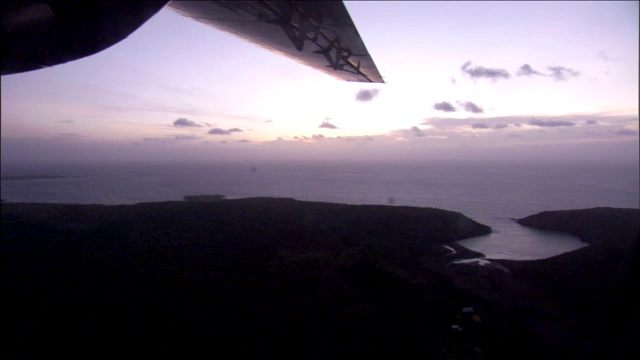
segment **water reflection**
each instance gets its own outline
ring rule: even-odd
[[[458,244],[466,247],[472,250],[485,254],[486,258],[495,259],[531,260],[551,257],[566,252],[575,250],[588,245],[574,236],[563,233],[532,229],[512,221],[503,223],[498,228],[494,227],[494,231],[492,234],[459,241]]]

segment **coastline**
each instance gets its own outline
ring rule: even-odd
[[[345,205],[276,198],[253,198],[215,201],[186,201],[113,205],[30,204],[2,203],[2,245],[8,261],[2,266],[9,276],[2,281],[9,303],[10,355],[37,355],[61,353],[80,358],[85,350],[98,357],[114,355],[130,347],[133,354],[157,355],[214,354],[229,350],[248,355],[274,354],[320,358],[340,354],[377,357],[445,354],[474,358],[476,347],[486,356],[518,356],[525,352],[541,356],[586,355],[605,343],[595,337],[594,327],[606,332],[611,326],[593,310],[608,306],[602,295],[587,298],[577,311],[568,306],[577,298],[567,297],[581,287],[579,282],[567,282],[567,276],[592,276],[578,270],[605,255],[608,262],[620,255],[596,243],[553,259],[530,261],[466,261],[480,256],[455,243],[458,239],[487,233],[491,229],[455,212],[435,209],[377,205]],[[462,308],[472,306],[486,324],[464,325],[456,320]],[[607,272],[606,281],[585,280],[596,289],[617,276],[615,272]],[[609,298],[624,298],[615,288],[605,295]],[[115,344],[103,354],[95,354],[95,349],[104,348],[106,343]],[[586,340],[573,340],[567,335],[579,331]],[[451,331],[452,324],[458,324],[464,336]],[[552,272],[547,265],[554,262],[563,265]],[[619,234],[635,230],[618,226]],[[78,347],[70,349],[70,337]],[[552,284],[562,284],[562,293]],[[610,209],[605,212],[614,214],[620,209]],[[46,346],[28,347],[35,342]],[[581,216],[578,209],[571,216]]]

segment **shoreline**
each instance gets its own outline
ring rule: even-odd
[[[520,261],[477,259],[478,254],[455,243],[461,238],[488,233],[491,229],[459,213],[446,210],[378,205],[350,205],[300,201],[282,198],[249,198],[217,201],[182,201],[113,205],[40,204],[2,203],[1,227],[5,277],[2,284],[7,302],[7,324],[12,330],[6,351],[15,358],[63,354],[70,358],[107,357],[125,352],[147,356],[218,354],[227,351],[252,356],[265,354],[323,358],[341,354],[381,357],[445,354],[460,358],[475,358],[477,348],[488,358],[519,357],[525,353],[543,357],[584,357],[595,352],[603,356],[629,350],[636,323],[625,315],[637,277],[617,266],[634,263],[638,259],[624,259],[623,252],[611,251],[612,247],[637,245],[639,209],[589,209],[547,212],[544,221],[610,229],[584,248],[547,259]],[[470,308],[475,309],[472,323],[463,314]],[[610,332],[619,337],[614,341],[602,336]]]

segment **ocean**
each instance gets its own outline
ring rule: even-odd
[[[195,162],[123,163],[24,163],[2,164],[2,176],[41,175],[60,176],[65,178],[22,180],[2,180],[1,198],[8,202],[102,204],[129,204],[148,202],[182,200],[185,195],[222,194],[228,198],[263,197],[286,197],[302,200],[352,204],[379,204],[436,208],[456,211],[493,228],[491,235],[460,241],[461,245],[482,253],[488,258],[496,258],[521,260],[545,258],[586,246],[576,238],[565,234],[526,229],[512,220],[543,211],[603,207],[640,208],[640,185],[638,164],[552,163],[488,163],[454,162],[403,163],[347,162],[263,162],[259,163],[237,162]]]

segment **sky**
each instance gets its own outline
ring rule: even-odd
[[[1,77],[1,158],[3,162],[49,161],[280,160],[474,160],[559,160],[638,161],[639,35],[638,2],[344,2],[385,83],[381,84],[344,82],[239,38],[164,9],[121,42],[95,55],[45,69]]]

